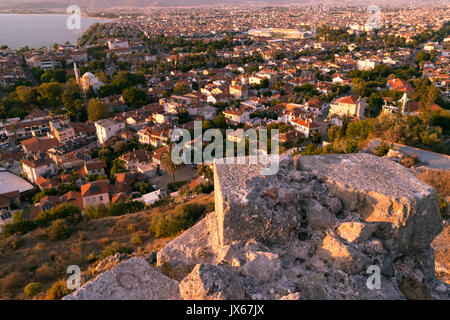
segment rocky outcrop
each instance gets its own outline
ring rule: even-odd
[[[226,266],[222,266],[207,264],[199,264],[194,267],[191,273],[182,280],[180,284],[180,292],[183,299],[188,300],[242,300],[244,297],[244,293],[243,284],[241,280],[234,272],[229,270]]]
[[[291,157],[281,157],[278,173],[267,176],[262,174],[263,164],[251,164],[248,157],[240,164],[237,158],[232,164],[216,163],[214,171],[215,193],[215,212],[207,215],[203,220],[161,249],[157,255],[157,264],[160,270],[174,279],[170,288],[179,283],[179,296],[184,299],[249,299],[253,300],[274,299],[363,299],[448,298],[449,286],[436,279],[434,269],[434,253],[429,244],[442,229],[435,190],[414,177],[403,167],[388,160],[365,154],[298,157],[295,162]],[[151,296],[156,298],[157,283]]]
[[[362,153],[361,154],[301,157],[297,161],[298,169],[311,171],[324,181],[330,191],[342,200],[347,211],[357,211],[364,222],[377,222],[378,227],[377,234],[381,239],[385,240],[384,244],[392,250],[410,253],[426,248],[442,229],[442,220],[439,213],[436,191],[430,186],[417,179],[408,169],[391,161],[368,154]]]
[[[175,239],[164,246],[157,254],[157,266],[170,271],[171,276],[178,280],[182,279],[193,270],[196,264],[201,263],[211,263],[215,258],[215,254],[214,250],[218,247],[217,232],[217,220],[214,212],[208,215],[194,226]]]
[[[152,300],[156,299],[161,300],[180,300],[179,287],[178,281],[169,278],[157,271],[145,260],[138,258],[132,258],[117,265],[111,269],[101,274],[94,279],[88,282],[72,294],[62,298],[65,300]]]

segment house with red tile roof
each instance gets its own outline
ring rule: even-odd
[[[84,208],[91,206],[97,206],[102,203],[104,204],[108,204],[110,200],[109,195],[110,189],[109,180],[97,180],[99,181],[94,181],[87,184],[81,186],[81,195]]]
[[[365,100],[362,97],[358,98],[354,96],[345,96],[333,100],[330,104],[330,110],[329,112],[330,116],[335,114],[341,116],[347,115],[351,116],[355,116],[359,118],[364,118],[364,112],[366,104]]]
[[[45,152],[52,148],[56,147],[61,146],[60,142],[55,138],[39,137],[31,137],[31,138],[24,140],[21,141],[21,145],[22,145],[25,152],[29,154],[43,152]]]
[[[409,83],[402,79],[396,78],[395,78],[387,81],[387,87],[391,90],[402,92],[406,92],[408,94],[412,94],[414,93],[414,89],[413,88]]]
[[[289,123],[294,127],[294,129],[300,132],[306,136],[310,136],[311,135],[319,130],[319,125],[309,119],[306,119],[298,118],[293,120]]]

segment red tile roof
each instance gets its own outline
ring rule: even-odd
[[[97,180],[99,181],[94,181],[87,184],[81,186],[81,196],[83,197],[95,195],[100,194],[109,193],[110,188],[109,187],[109,181],[107,180]]]

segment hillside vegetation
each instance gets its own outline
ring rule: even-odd
[[[83,218],[80,222],[70,223],[63,219],[57,219],[49,224],[21,235],[16,234],[0,240],[0,299],[27,299],[32,298],[40,293],[40,298],[54,299],[59,298],[58,293],[64,293],[64,281],[60,283],[69,276],[66,272],[68,265],[79,265],[82,272],[90,271],[95,264],[102,259],[118,252],[129,254],[145,255],[156,251],[178,234],[194,224],[208,211],[213,210],[213,197],[209,195],[184,202],[172,203],[156,208],[126,215],[96,219],[89,219]],[[49,289],[54,286],[49,295]]]

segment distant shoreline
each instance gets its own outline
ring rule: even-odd
[[[4,17],[0,21],[0,45],[6,45],[11,49],[16,50],[26,46],[30,48],[40,48],[43,46],[50,47],[55,43],[62,44],[68,42],[75,45],[80,39],[83,33],[92,25],[96,23],[102,24],[107,23],[113,23],[117,20],[113,18],[98,17],[94,17],[86,15],[82,15],[81,22],[82,26],[81,30],[69,30],[65,27],[67,18],[71,15],[58,13],[46,14],[40,13],[38,14],[0,13],[0,17]],[[33,23],[37,25],[34,27],[30,27]]]
[[[69,16],[69,14],[65,13],[57,12],[4,12],[1,10],[0,9],[0,14],[17,15],[64,15]],[[109,20],[114,21],[117,19],[115,18],[111,18],[98,16],[92,15],[81,14],[81,17],[90,18],[95,18],[101,20]]]

